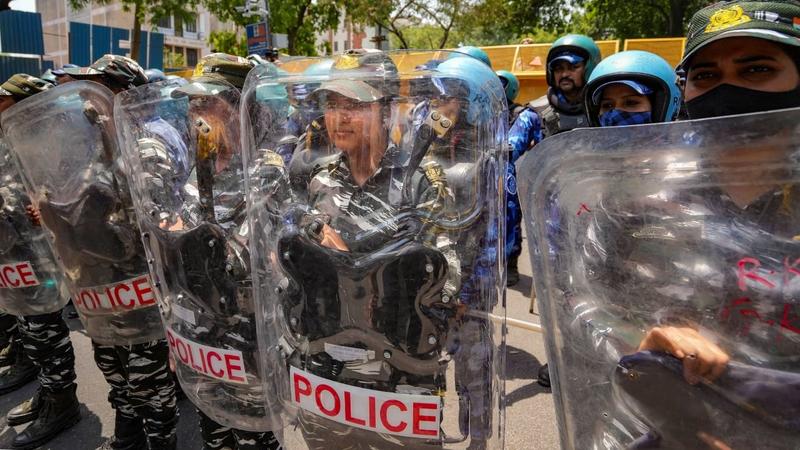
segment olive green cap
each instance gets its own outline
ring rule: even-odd
[[[699,50],[715,41],[731,37],[753,37],[791,46],[800,46],[800,0],[748,1],[736,0],[719,2],[700,10],[691,18],[687,34],[685,55],[678,67],[685,69],[685,65]]]
[[[23,99],[44,91],[53,87],[51,84],[39,78],[26,74],[15,74],[0,86],[0,96],[13,96],[19,99]]]

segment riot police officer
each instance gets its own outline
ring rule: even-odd
[[[562,37],[555,41],[547,54],[546,79],[549,87],[546,95],[534,101],[529,105],[541,116],[544,129],[544,138],[579,127],[585,127],[589,125],[583,102],[583,89],[590,75],[601,59],[600,50],[592,39],[587,36],[575,34],[571,34]]]
[[[160,280],[158,288],[164,311],[163,318],[177,374],[186,395],[198,407],[201,434],[206,449],[273,449],[281,446],[270,429],[272,425],[264,406],[263,374],[259,371],[257,342],[247,246],[248,232],[244,225],[245,215],[240,133],[238,112],[240,92],[248,73],[253,67],[249,59],[214,52],[201,59],[190,82],[181,84],[169,81],[141,87],[120,95],[116,113],[121,126],[120,133],[131,175],[135,180],[133,192],[137,202],[139,219],[151,261],[151,273]],[[224,358],[223,371],[215,358]]]
[[[44,238],[39,228],[38,216],[24,191],[21,181],[6,149],[0,151],[0,165],[3,169],[4,184],[0,191],[4,220],[12,228],[5,228],[3,241],[12,244],[1,251],[4,266],[26,258],[32,275],[38,274],[42,284],[53,283],[37,289],[38,280],[26,289],[20,289],[21,296],[9,292],[10,285],[4,281],[4,293],[0,297],[0,303],[6,311],[19,313],[16,318],[7,313],[2,316],[13,318],[18,328],[18,336],[9,346],[14,359],[13,365],[0,375],[0,392],[7,392],[21,387],[37,374],[40,385],[33,397],[8,412],[7,421],[8,425],[31,424],[12,441],[15,448],[29,448],[43,444],[80,420],[79,404],[76,395],[74,353],[67,326],[62,316],[64,301],[53,255],[42,248]],[[16,74],[0,86],[0,96],[5,97],[0,108],[0,114],[9,106],[51,88],[50,84],[26,74]],[[13,234],[13,244],[7,233]]]
[[[288,183],[263,183],[264,175],[251,176],[249,211],[255,292],[263,311],[260,334],[275,344],[261,349],[275,353],[274,357],[265,356],[274,368],[276,390],[288,385],[287,410],[296,412],[302,438],[310,448],[428,448],[456,440],[480,448],[493,438],[491,425],[500,413],[495,407],[494,350],[486,315],[497,304],[494,292],[499,273],[497,249],[499,198],[496,182],[484,186],[480,180],[494,180],[505,156],[501,153],[507,124],[502,86],[490,68],[476,59],[463,56],[448,58],[432,69],[417,70],[403,78],[389,55],[377,50],[352,50],[336,58],[328,76],[312,94],[323,114],[321,127],[310,126],[300,138],[290,166],[301,157],[300,170],[283,172],[293,191],[279,189]],[[396,404],[400,414],[431,408],[413,418],[379,414]],[[251,149],[250,174],[265,174],[251,166],[269,154]],[[458,428],[445,430],[442,425],[450,413]],[[445,372],[454,370],[455,386],[449,386]],[[451,409],[440,409],[447,391]],[[263,79],[264,84],[280,82],[280,77]],[[291,76],[291,83],[305,81],[301,76]],[[474,314],[479,320],[470,323],[466,314]],[[322,393],[325,401],[312,401]]]

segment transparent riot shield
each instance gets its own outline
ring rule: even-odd
[[[300,448],[502,448],[502,386],[500,379],[503,311],[501,270],[502,192],[497,181],[505,160],[506,110],[500,81],[486,66],[468,59],[430,67],[397,68],[406,53],[350,52],[329,62],[326,70],[294,72],[258,67],[249,75],[242,104],[251,253],[260,343],[272,376],[266,380],[295,424],[285,429],[285,443]],[[292,108],[287,119],[285,104],[274,99],[285,90]]]
[[[119,94],[116,99],[115,114],[119,138],[133,181],[133,194],[147,251],[150,257],[152,277],[158,280],[156,292],[161,305],[168,340],[183,390],[193,403],[216,422],[233,428],[254,431],[265,431],[274,428],[265,407],[263,374],[260,368],[252,294],[242,166],[239,118],[239,90],[223,81],[200,79],[183,85],[169,81],[147,85]]]
[[[800,281],[797,266],[800,261],[800,174],[797,170],[800,136],[800,109],[734,117],[656,125],[579,130],[544,140],[519,168],[537,295],[543,320],[563,449],[628,448],[697,449],[726,448],[790,449],[800,443]]]
[[[19,165],[26,188],[46,230],[53,250],[60,263],[75,305],[88,335],[96,342],[107,345],[129,345],[163,338],[163,330],[123,167],[117,148],[112,113],[113,93],[95,82],[81,81],[67,84],[37,95],[10,108],[2,115],[2,126],[11,149]]]
[[[19,173],[14,165],[3,135],[0,130],[0,222],[0,309],[11,314],[20,316],[44,314],[57,311],[65,305],[70,295],[63,291],[64,286],[61,273],[41,227],[36,221],[35,215],[31,209],[31,202],[26,193]]]

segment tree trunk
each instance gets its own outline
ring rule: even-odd
[[[10,2],[13,0],[0,0],[0,11],[10,10]]]
[[[688,4],[685,0],[670,0],[670,11],[668,35],[671,36],[678,37],[683,36],[683,22],[686,12]]]
[[[130,40],[130,58],[136,61],[139,61],[139,50],[141,38],[141,32],[140,7],[139,2],[136,2],[134,8],[134,21],[133,25],[132,36]]]

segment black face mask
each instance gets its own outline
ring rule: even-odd
[[[697,119],[760,112],[772,110],[800,107],[800,86],[792,90],[780,92],[765,92],[727,84],[723,84],[686,103],[686,108],[690,119]]]

